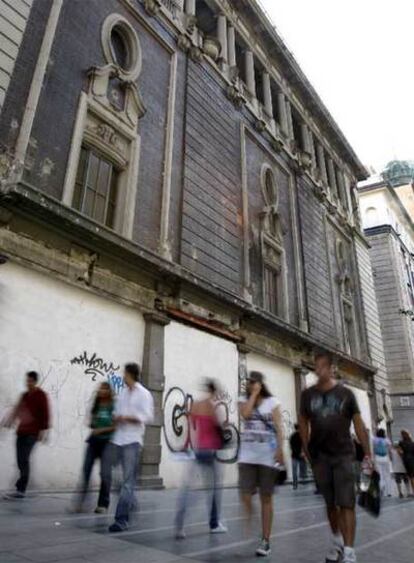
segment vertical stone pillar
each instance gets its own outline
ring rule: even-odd
[[[339,196],[345,210],[349,209],[348,208],[348,201],[347,197],[345,184],[344,173],[340,170],[338,169],[337,177],[337,181]]]
[[[296,408],[297,417],[299,417],[300,411],[300,404],[302,391],[306,388],[306,376],[307,370],[302,367],[294,367],[295,394],[295,398]]]
[[[185,0],[185,10],[187,14],[191,16],[195,16],[196,12],[196,1],[194,0]]]
[[[221,53],[220,58],[222,62],[226,64],[228,60],[228,54],[227,31],[227,20],[225,14],[219,14],[217,20],[217,37],[220,43],[221,47]]]
[[[246,49],[245,54],[246,78],[246,82],[247,88],[251,95],[255,98],[257,97],[256,90],[255,76],[254,61],[254,56],[252,51]]]
[[[263,72],[262,78],[263,82],[264,104],[265,110],[268,115],[273,118],[273,109],[272,98],[271,85],[270,76],[268,72]]]
[[[323,146],[320,144],[318,144],[317,149],[317,156],[318,164],[321,175],[321,179],[324,184],[328,184],[327,169],[326,170],[325,152]]]
[[[149,389],[153,396],[155,407],[155,415],[153,423],[147,426],[143,454],[141,464],[141,477],[143,485],[152,486],[162,486],[162,481],[159,475],[159,467],[161,459],[161,434],[163,422],[162,404],[164,387],[164,331],[165,327],[170,321],[165,315],[156,312],[144,314],[145,322],[145,328],[144,349],[142,371],[142,384]]]
[[[317,166],[316,154],[315,150],[314,137],[312,131],[308,129],[309,143],[311,157],[312,163],[312,171],[313,169],[314,171]]]
[[[285,95],[281,92],[279,92],[277,101],[278,103],[278,111],[280,118],[280,124],[279,124],[283,133],[287,136],[288,136],[289,132],[289,126],[288,121],[286,104]]]
[[[290,104],[289,100],[286,100],[286,109],[288,128],[288,136],[290,140],[294,140],[294,134],[292,116],[291,104]]]
[[[303,149],[309,153],[310,155],[310,150],[309,131],[307,126],[305,123],[301,123],[301,141]]]
[[[248,375],[247,360],[247,355],[251,350],[245,344],[241,343],[237,345],[237,347],[239,353],[238,372],[238,377],[239,381],[238,392],[239,396],[245,393],[245,388],[247,380]]]
[[[232,68],[237,66],[236,53],[236,47],[235,30],[233,26],[229,24],[227,31],[227,36],[228,58],[228,63],[231,69]]]
[[[333,160],[329,157],[328,160],[328,173],[329,185],[331,189],[331,195],[335,197],[336,199],[338,196],[338,190],[336,178],[335,167]]]

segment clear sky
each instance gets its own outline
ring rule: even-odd
[[[260,0],[298,62],[364,164],[381,171],[387,162],[395,158],[414,160],[414,0]]]

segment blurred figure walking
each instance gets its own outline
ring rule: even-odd
[[[400,499],[404,498],[402,487],[402,483],[404,483],[406,490],[407,496],[411,495],[410,494],[410,481],[407,474],[403,461],[400,448],[398,442],[396,442],[391,449],[392,469],[393,476],[397,487]]]
[[[124,366],[124,377],[125,387],[121,392],[115,404],[114,415],[115,431],[105,452],[102,469],[102,478],[104,490],[109,491],[111,486],[111,480],[112,466],[121,463],[123,479],[114,522],[109,528],[110,532],[124,532],[128,527],[130,513],[136,504],[135,491],[140,455],[144,441],[145,425],[153,421],[154,407],[152,395],[145,387],[138,382],[140,375],[140,367],[135,363],[129,363]]]
[[[239,409],[242,421],[241,438],[241,445],[239,457],[239,483],[242,499],[250,524],[252,516],[252,497],[259,488],[262,517],[262,538],[256,550],[256,556],[268,556],[271,552],[270,540],[273,518],[273,497],[277,473],[275,466],[284,466],[283,442],[284,438],[281,407],[279,400],[271,394],[265,383],[264,374],[252,370],[247,379],[246,396],[240,398]]]
[[[84,460],[81,490],[78,502],[77,501],[76,511],[82,511],[88,491],[91,474],[96,460],[100,459],[101,469],[101,481],[98,501],[95,513],[101,514],[106,512],[109,506],[110,496],[110,491],[107,486],[109,484],[102,478],[103,466],[103,458],[113,432],[115,428],[113,420],[114,402],[112,388],[108,382],[103,382],[100,385],[95,397],[90,414],[90,428],[93,430],[87,440],[87,446]]]
[[[291,449],[292,467],[293,489],[295,490],[298,488],[299,476],[302,482],[306,479],[307,468],[307,464],[305,456],[303,450],[302,440],[300,436],[298,423],[294,425],[295,431],[291,435],[289,440]]]
[[[219,389],[217,384],[213,379],[208,379],[204,382],[203,389],[207,395],[205,399],[193,403],[190,414],[190,423],[191,431],[194,435],[192,442],[195,458],[195,467],[191,465],[191,475],[197,470],[201,471],[204,484],[208,494],[209,520],[210,533],[214,534],[227,532],[227,528],[220,521],[221,498],[220,481],[220,471],[216,456],[217,451],[222,447],[221,423],[217,416],[215,406]],[[180,493],[178,501],[178,506],[175,521],[176,539],[185,539],[184,523],[188,504],[190,490],[189,486],[191,477],[188,475]]]
[[[412,438],[410,434],[407,430],[401,430],[401,440],[399,444],[402,454],[403,462],[406,469],[406,472],[411,484],[412,492],[410,496],[414,496],[414,443]]]
[[[10,427],[16,422],[18,423],[16,445],[17,463],[20,474],[20,476],[16,483],[16,492],[5,496],[6,499],[23,499],[25,495],[30,476],[30,459],[33,449],[37,442],[45,439],[47,431],[49,427],[50,415],[48,400],[46,393],[38,387],[38,373],[34,371],[29,371],[26,375],[26,383],[27,391],[22,394],[11,415],[6,421],[5,425]]]
[[[375,456],[375,465],[380,477],[380,484],[381,494],[384,496],[392,497],[391,461],[391,443],[386,436],[385,430],[381,429],[378,429],[373,440],[373,452]]]
[[[305,451],[311,463],[317,484],[325,500],[328,517],[332,533],[332,545],[326,557],[326,562],[356,563],[356,557],[354,546],[356,523],[355,503],[356,495],[354,468],[354,448],[350,431],[353,422],[356,434],[364,450],[367,464],[371,465],[368,433],[363,422],[355,396],[351,390],[335,381],[333,359],[329,353],[321,353],[315,357],[315,369],[318,380],[317,384],[302,392],[299,425]]]

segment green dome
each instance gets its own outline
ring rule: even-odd
[[[414,180],[414,161],[402,160],[395,160],[389,162],[382,173],[384,180],[392,187],[397,187],[402,185],[411,184]]]

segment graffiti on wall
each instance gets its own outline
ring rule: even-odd
[[[192,448],[194,441],[195,426],[191,419],[190,414],[194,400],[192,395],[184,392],[180,387],[171,387],[165,398],[163,411],[164,415],[164,419],[163,430],[166,443],[170,451],[175,452],[185,452]],[[223,442],[223,448],[216,453],[217,460],[223,463],[233,463],[237,460],[240,443],[240,439],[238,430],[234,424],[229,421],[229,404],[221,398],[216,404],[217,418],[221,421]]]
[[[73,365],[78,365],[84,368],[84,374],[91,376],[91,381],[97,381],[97,378],[103,378],[107,380],[117,395],[123,388],[124,384],[122,375],[119,373],[120,367],[119,365],[115,365],[111,362],[105,361],[94,352],[91,354],[85,351],[83,353],[73,358],[70,362]]]

